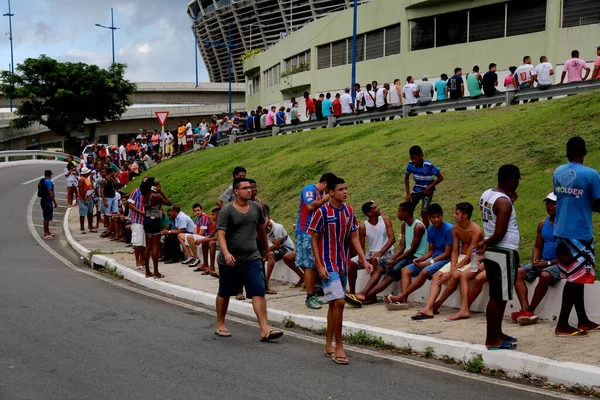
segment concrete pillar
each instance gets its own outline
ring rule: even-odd
[[[272,136],[277,136],[280,132],[281,127],[279,126],[273,126],[272,129]]]
[[[506,98],[505,102],[505,106],[511,106],[515,96],[515,92],[511,90],[505,92]]]
[[[556,65],[559,59],[569,59],[568,55],[558,54],[557,43],[557,39],[558,33],[561,28],[562,2],[561,0],[547,0],[546,19],[546,50],[545,54],[553,65]],[[535,59],[534,58],[534,65],[540,60]]]
[[[412,105],[406,104],[402,106],[402,112],[403,118],[408,118],[410,114],[412,109]]]
[[[330,115],[329,114],[328,119],[327,127],[330,128],[334,127],[336,123],[336,117],[334,115]]]
[[[108,135],[108,145],[112,146],[113,145],[119,146],[118,139],[118,134],[112,134]]]

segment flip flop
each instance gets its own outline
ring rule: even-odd
[[[596,327],[591,329],[585,330],[583,331],[586,332],[600,332],[600,325],[599,325]]]
[[[275,295],[278,293],[275,290],[271,289],[267,289],[266,291],[265,289],[265,294],[268,294]]]
[[[391,302],[391,297],[389,294],[385,295],[384,296],[385,304],[386,309],[390,311],[401,310],[405,310],[409,309],[409,305],[406,303],[395,302]]]
[[[433,316],[429,316],[425,314],[420,311],[418,311],[416,315],[411,316],[412,321],[413,320],[422,320],[431,319],[435,318]]]
[[[219,278],[219,274],[217,272],[213,271],[212,271],[209,273],[211,277],[218,278]]]
[[[344,301],[350,305],[351,306],[357,308],[361,308],[363,304],[360,300],[358,300],[354,294],[345,294]]]
[[[506,336],[504,340],[508,342],[515,343],[519,342],[518,341],[518,339],[514,337],[507,335]]]
[[[203,270],[205,271],[201,272],[201,275],[210,275],[211,273],[211,272],[207,270]]]
[[[231,337],[232,335],[229,331],[225,329],[220,329],[222,330],[216,330],[214,334],[220,337]]]
[[[588,332],[582,330],[578,330],[569,334],[559,334],[555,333],[555,336],[558,337],[562,337],[569,338],[567,337],[578,338],[588,337],[590,336]]]
[[[236,298],[236,300],[242,301],[246,300],[246,298],[242,293],[241,295],[237,295]]]
[[[332,359],[336,364],[341,365],[348,365],[349,363],[349,359],[345,356],[334,356],[336,357],[332,357]]]
[[[272,330],[269,332],[268,332],[266,336],[261,338],[260,341],[263,342],[267,342],[278,339],[279,338],[283,336],[283,332],[280,332]]]
[[[297,288],[301,288],[302,286],[302,284],[292,283],[294,284],[290,284],[289,287],[290,288],[294,289]]]
[[[335,352],[336,351],[332,351],[330,352],[324,351],[324,356],[330,358],[332,358],[334,356]]]
[[[517,344],[504,340],[502,344],[498,347],[488,347],[487,349],[492,351],[497,350],[514,350],[517,348]]]

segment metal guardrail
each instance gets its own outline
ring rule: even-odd
[[[529,101],[539,99],[548,99],[573,95],[600,89],[600,80],[594,80],[553,86],[546,90],[542,90],[535,88],[501,92],[499,91],[492,96],[483,95],[477,98],[467,97],[456,100],[435,101],[425,105],[406,105],[395,108],[390,107],[387,111],[362,112],[357,115],[335,117],[331,116],[327,119],[303,122],[297,125],[287,125],[276,127],[272,129],[253,133],[240,133],[237,138],[242,141],[311,129],[333,127],[337,125],[348,125],[371,120],[384,120],[391,117],[407,117],[419,114],[487,106],[491,105],[496,106],[502,105],[507,106],[518,104],[522,101]],[[218,141],[219,145],[228,144],[230,140],[226,137]]]
[[[58,161],[66,160],[69,154],[65,153],[51,151],[39,150],[13,150],[9,151],[0,151],[0,160],[3,160],[5,162],[11,162],[10,158],[17,157],[23,158],[24,157],[31,157],[33,160],[45,158],[52,158]],[[81,158],[73,156],[73,158],[77,163],[81,162]]]

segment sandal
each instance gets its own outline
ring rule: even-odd
[[[331,359],[337,364],[341,365],[345,365],[349,364],[349,359],[345,356],[336,356]]]
[[[283,336],[283,332],[271,330],[265,337],[261,337],[260,341],[262,342],[266,342],[270,341],[275,340]]]
[[[233,335],[227,330],[225,329],[215,330],[215,335],[219,336],[220,337],[230,337]]]
[[[289,288],[293,289],[297,288],[301,288],[303,284],[293,283],[294,284],[290,284],[289,287]]]
[[[267,294],[276,295],[277,293],[274,289],[270,289],[270,288],[266,290],[265,289],[265,294]]]
[[[350,294],[346,293],[344,299],[344,301],[350,305],[351,306],[356,308],[360,308],[364,305],[363,304],[360,300],[358,300],[354,294]]]
[[[517,348],[517,344],[515,343],[509,342],[508,340],[504,340],[502,344],[498,347],[488,347],[487,349],[492,351],[495,350],[514,350]]]
[[[588,337],[590,336],[588,332],[582,330],[578,330],[569,334],[565,334],[555,333],[555,336],[558,337],[568,337],[579,338]]]

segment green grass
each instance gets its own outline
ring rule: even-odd
[[[446,178],[439,186],[433,200],[444,207],[447,220],[451,222],[453,205],[466,200],[476,206],[483,191],[496,185],[496,171],[502,164],[513,163],[521,167],[522,177],[516,209],[522,238],[521,249],[523,261],[529,260],[538,222],[547,215],[542,200],[552,189],[552,175],[555,168],[565,162],[565,144],[571,136],[578,135],[586,138],[589,154],[585,164],[600,169],[600,93],[596,92],[553,101],[487,110],[446,113],[385,122],[315,130],[271,138],[255,140],[175,158],[152,168],[148,173],[159,179],[165,192],[187,212],[191,213],[192,204],[199,201],[208,212],[215,206],[215,200],[231,182],[231,170],[239,164],[248,169],[248,176],[258,181],[260,198],[271,207],[273,218],[291,231],[296,219],[300,191],[304,185],[316,182],[322,173],[333,172],[347,181],[349,192],[348,203],[360,213],[360,205],[372,199],[382,208],[382,212],[392,217],[396,234],[400,233],[400,224],[395,216],[398,204],[404,200],[404,170],[409,159],[408,150],[413,145],[420,145],[424,150],[426,158],[440,167]],[[472,220],[481,224],[481,215],[477,209]]]

